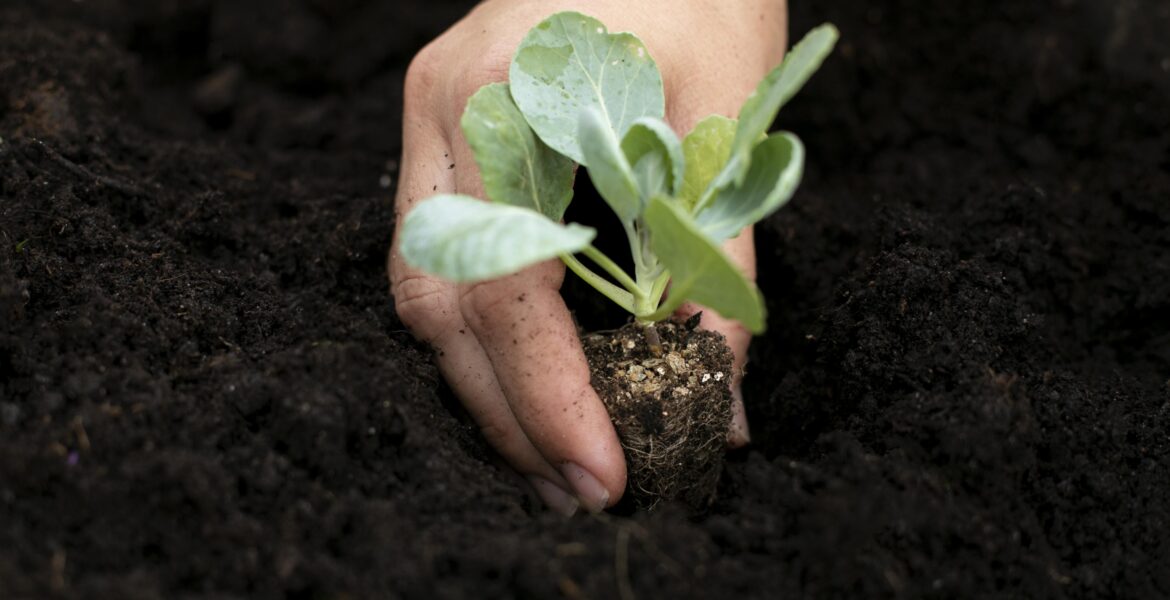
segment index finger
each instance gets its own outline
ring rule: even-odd
[[[596,512],[614,503],[622,496],[626,482],[625,461],[618,438],[604,405],[591,386],[589,369],[573,322],[559,292],[565,268],[553,260],[508,277],[466,287],[461,295],[461,308],[466,321],[489,356],[501,387],[522,429],[548,462],[558,467],[584,508]]]

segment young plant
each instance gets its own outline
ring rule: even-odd
[[[697,302],[760,333],[765,327],[765,310],[760,294],[720,249],[720,244],[780,208],[791,198],[801,178],[805,151],[799,139],[789,132],[766,133],[781,107],[801,88],[831,50],[839,34],[831,24],[818,27],[790,50],[783,62],[763,79],[734,119],[714,115],[702,120],[681,142],[664,120],[664,96],[661,75],[641,40],[631,33],[611,33],[597,20],[572,11],[554,14],[529,31],[510,65],[509,82],[486,85],[470,98],[461,122],[481,173],[488,203],[465,195],[441,194],[423,201],[408,214],[400,235],[400,253],[409,264],[451,281],[468,282],[500,277],[557,256],[577,275],[644,324],[651,347],[657,345],[653,324],[671,315],[686,300]],[[634,269],[630,274],[592,245],[595,229],[560,222],[573,194],[574,162],[585,167],[598,193],[617,215],[628,238]],[[586,265],[577,253],[599,268],[608,278]]]

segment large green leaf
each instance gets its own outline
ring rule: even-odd
[[[803,144],[794,134],[782,132],[769,137],[754,148],[751,155],[750,167],[742,184],[737,186],[730,186],[718,192],[711,203],[698,212],[695,219],[701,230],[715,241],[720,242],[737,235],[745,227],[761,220],[777,210],[791,198],[801,180],[805,154]]]
[[[642,117],[663,117],[665,105],[661,75],[641,40],[629,33],[609,33],[601,21],[575,12],[561,12],[551,16],[529,31],[521,43],[511,64],[509,76],[513,98],[530,125],[549,146],[578,162],[590,167],[577,141],[578,122],[582,111],[588,108],[598,109],[620,139],[634,121]]]
[[[832,24],[825,24],[814,29],[789,51],[782,63],[767,75],[741,108],[735,134],[727,162],[711,182],[701,193],[694,210],[699,211],[706,207],[720,191],[734,185],[742,184],[751,165],[751,149],[762,139],[781,108],[807,81],[831,51],[839,35],[837,29]]]
[[[555,221],[560,220],[572,197],[573,191],[574,165],[572,161],[554,151],[537,138],[513,101],[506,83],[496,83],[484,87],[471,97],[462,118],[461,125],[479,166],[487,197],[494,202],[534,209]]]
[[[588,246],[596,234],[594,229],[573,224],[561,225],[532,210],[501,204],[493,204],[462,195],[440,195],[425,200],[409,212],[400,232],[399,251],[408,264],[443,278],[458,282],[468,282],[489,279],[510,274],[534,264],[563,254],[576,252]]]
[[[661,118],[645,117],[634,122],[622,140],[621,147],[634,173],[634,178],[638,183],[643,198],[650,198],[656,195],[675,195],[681,187],[686,166],[681,143],[672,129]]]
[[[711,115],[700,121],[684,139],[682,143],[686,167],[684,179],[679,198],[686,208],[693,209],[703,193],[722,169],[730,156],[732,143],[736,128],[736,120],[719,115]]]
[[[598,109],[588,108],[581,115],[579,129],[579,138],[582,150],[590,165],[588,173],[597,191],[623,222],[631,222],[641,214],[643,207],[643,201],[631,168],[622,151],[616,135]]]
[[[741,108],[735,137],[732,146],[732,155],[746,158],[751,149],[772,124],[782,106],[800,90],[832,50],[839,36],[838,30],[831,24],[824,24],[811,31],[787,53],[782,63],[767,75]],[[747,161],[736,161],[738,171],[734,176],[736,183],[742,182],[748,166]]]
[[[728,318],[737,320],[754,333],[761,333],[765,327],[765,310],[759,291],[712,241],[702,233],[686,212],[673,201],[662,197],[654,197],[647,207],[644,218],[650,230],[650,244],[654,252],[670,271],[671,283],[669,300],[654,317],[665,316],[687,300],[694,301],[711,309]]]

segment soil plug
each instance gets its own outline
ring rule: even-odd
[[[789,202],[803,173],[804,149],[798,137],[788,132],[767,133],[779,110],[809,79],[835,45],[838,31],[828,23],[813,30],[761,82],[734,119],[712,114],[680,140],[666,122],[662,78],[644,43],[631,33],[611,33],[596,19],[574,12],[561,12],[536,25],[521,42],[510,66],[509,82],[486,85],[470,98],[460,123],[481,171],[488,203],[466,195],[440,194],[424,200],[407,215],[398,241],[402,257],[414,267],[460,283],[503,277],[542,261],[559,257],[575,274],[632,315],[636,324],[607,337],[585,336],[596,390],[606,403],[627,455],[629,491],[639,505],[650,507],[662,499],[680,500],[700,509],[711,501],[722,463],[722,449],[731,417],[731,353],[719,337],[664,321],[688,300],[700,304],[759,333],[765,329],[765,309],[760,293],[721,250],[720,245]],[[594,228],[560,222],[571,199],[576,164],[585,167],[600,196],[616,214],[627,237],[634,267],[630,274],[593,245]]]

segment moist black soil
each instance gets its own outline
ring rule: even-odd
[[[734,358],[722,335],[698,329],[698,314],[682,323],[666,321],[654,325],[655,345],[650,344],[642,325],[631,323],[614,332],[588,334],[583,337],[583,348],[590,365],[592,386],[604,402],[619,437],[626,458],[628,478],[625,501],[639,508],[652,509],[662,501],[675,501],[699,513],[708,507],[715,496],[732,416],[732,398],[730,386]]]
[[[402,78],[411,53],[467,10],[472,2],[261,0],[253,2],[8,2],[0,12],[0,597],[722,597],[1156,598],[1170,595],[1170,240],[1170,5],[1160,0],[792,2],[792,39],[825,19],[839,24],[843,43],[780,121],[809,145],[806,181],[792,204],[759,227],[760,284],[769,304],[769,330],[753,344],[745,390],[754,445],[729,457],[712,509],[699,518],[672,507],[569,521],[545,511],[495,463],[419,346],[394,317],[384,277],[399,147]],[[617,327],[621,320],[571,280],[566,292],[587,330]]]

